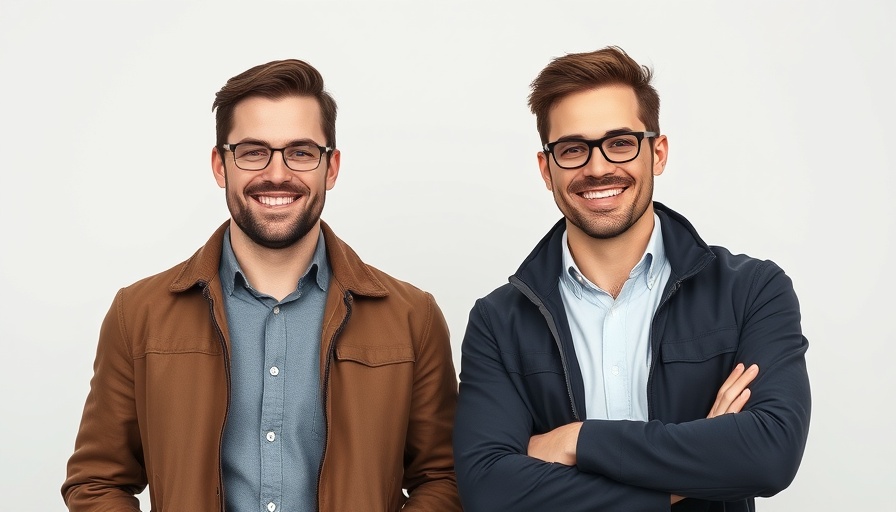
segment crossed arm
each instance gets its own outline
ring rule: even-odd
[[[569,466],[576,466],[576,452],[579,433],[583,423],[578,421],[556,428],[544,434],[535,435],[530,438],[528,446],[528,456],[550,463],[557,463]],[[754,364],[747,368],[739,362],[720,388],[707,418],[713,418],[720,415],[740,412],[746,404],[750,396],[750,390],[747,386],[755,379],[759,371],[758,365]],[[672,494],[671,499],[672,504],[681,501],[684,497]]]

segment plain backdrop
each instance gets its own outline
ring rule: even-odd
[[[865,1],[641,2],[570,1],[442,2],[410,1],[332,2],[22,2],[0,0],[0,211],[3,229],[0,268],[0,391],[0,510],[65,510],[59,492],[88,389],[99,326],[117,289],[186,259],[228,215],[223,193],[213,181],[209,161],[214,140],[213,95],[228,78],[264,61],[294,57],[309,61],[321,71],[339,106],[337,138],[344,157],[338,183],[328,196],[323,218],[370,263],[435,294],[449,322],[456,359],[472,301],[502,284],[560,215],[539,176],[535,156],[540,143],[526,101],[530,80],[554,57],[616,44],[654,71],[662,100],[661,129],[670,139],[669,165],[656,183],[655,198],[688,216],[706,241],[779,263],[792,278],[801,301],[813,395],[812,425],[803,464],[790,489],[757,504],[761,511],[826,510],[894,510],[893,369],[893,253],[896,247],[892,124],[896,113],[894,3]]]

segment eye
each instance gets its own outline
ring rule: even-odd
[[[306,145],[301,145],[299,146],[293,146],[285,150],[286,157],[290,160],[313,160],[318,158],[320,154],[320,150],[316,146]]]
[[[236,158],[243,159],[255,160],[268,158],[269,153],[269,149],[263,146],[253,145],[241,145],[237,147],[235,154]]]
[[[573,142],[564,142],[556,145],[554,149],[558,156],[566,158],[573,158],[582,156],[587,154],[589,149],[587,145],[581,142],[571,141]]]
[[[607,139],[603,144],[602,147],[605,153],[618,155],[627,157],[634,154],[638,151],[639,142],[636,136],[632,135],[620,135],[620,136]]]
[[[619,137],[607,141],[605,144],[606,147],[632,147],[637,145],[637,139],[633,137]]]

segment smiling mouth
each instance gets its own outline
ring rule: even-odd
[[[582,192],[579,195],[585,199],[599,199],[613,197],[619,195],[626,189],[622,188],[612,188],[614,189],[596,190],[590,190]]]
[[[258,196],[253,196],[255,200],[262,204],[266,206],[281,206],[290,204],[294,202],[299,196],[272,196],[260,195]]]

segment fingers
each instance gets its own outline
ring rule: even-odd
[[[711,418],[722,414],[726,411],[732,400],[726,400],[725,393],[732,389],[732,388],[740,377],[742,377],[745,371],[745,367],[742,363],[738,363],[724,383],[722,385],[718,392],[714,403],[707,417]]]
[[[722,414],[733,413],[740,412],[748,400],[751,394],[750,388],[748,388],[743,390],[743,391]]]
[[[747,387],[756,377],[759,371],[758,365],[754,364],[745,369],[743,364],[739,362],[719,390],[714,404],[707,417],[710,418],[723,414],[740,412],[749,398],[750,393]]]
[[[742,376],[745,370],[745,367],[743,363],[738,363],[732,371],[730,375],[722,385],[720,389],[719,394],[726,389],[732,386],[740,376]]]

